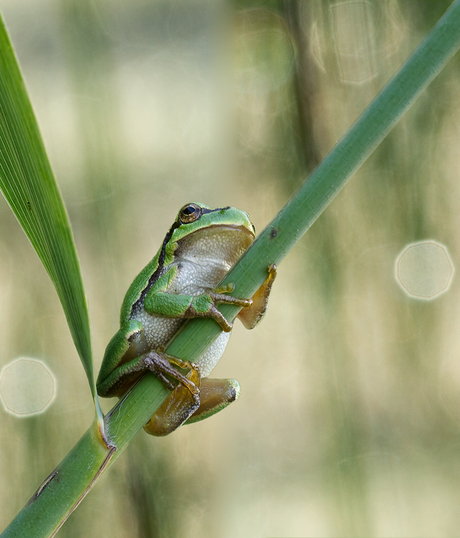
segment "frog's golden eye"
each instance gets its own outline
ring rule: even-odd
[[[179,220],[184,224],[192,223],[200,218],[202,214],[202,208],[198,205],[194,203],[191,203],[186,205],[180,210],[179,215]]]

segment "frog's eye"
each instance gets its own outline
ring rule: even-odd
[[[179,220],[184,224],[192,223],[200,218],[202,214],[202,208],[198,205],[194,203],[190,203],[185,206],[180,210],[179,215]]]

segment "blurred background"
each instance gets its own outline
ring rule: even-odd
[[[239,379],[242,397],[225,412],[159,440],[140,433],[58,533],[62,538],[107,535],[114,537],[395,536],[450,536],[458,534],[460,491],[460,287],[454,271],[460,264],[460,60],[457,54],[283,262],[264,322],[252,333],[237,324],[227,352],[212,375]],[[193,200],[213,206],[232,205],[247,210],[259,232],[270,221],[445,11],[451,1],[321,1],[53,0],[0,0],[0,8],[16,51],[45,142],[73,226],[89,303],[96,373],[107,343],[117,329],[122,298],[133,278],[154,255],[181,205]],[[94,416],[90,392],[53,286],[5,202],[0,199],[0,355],[2,407],[0,411],[0,529],[4,528],[89,426]],[[116,401],[102,401],[105,412]]]

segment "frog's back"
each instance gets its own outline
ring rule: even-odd
[[[130,319],[131,311],[133,306],[139,298],[144,290],[148,287],[150,279],[158,266],[158,261],[160,253],[159,251],[155,256],[136,277],[130,286],[124,298],[121,309],[120,316],[120,323],[121,325]]]

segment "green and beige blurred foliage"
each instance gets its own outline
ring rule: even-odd
[[[212,375],[238,378],[243,390],[240,400],[220,415],[159,440],[140,434],[58,533],[65,538],[109,534],[114,538],[163,536],[447,536],[456,534],[460,525],[460,392],[459,285],[453,268],[460,265],[459,215],[460,195],[460,60],[455,57],[282,264],[265,321],[252,333],[237,325],[227,353]],[[88,298],[97,372],[106,343],[117,328],[119,307],[129,283],[157,250],[180,205],[193,200],[245,208],[260,231],[351,124],[451,3],[385,0],[380,2],[272,1],[247,2],[120,0],[0,0],[0,7],[11,36],[73,226]],[[5,202],[0,202],[0,287],[1,367],[24,355],[42,361],[57,381],[55,400],[44,412],[25,419],[0,410],[0,528],[4,527],[88,427],[94,417],[91,396],[54,289]],[[397,281],[400,262],[418,241],[425,245],[410,278],[429,287],[434,279],[442,292],[426,301],[407,295]],[[432,245],[441,258],[428,258]],[[444,288],[440,268],[449,273]]]

